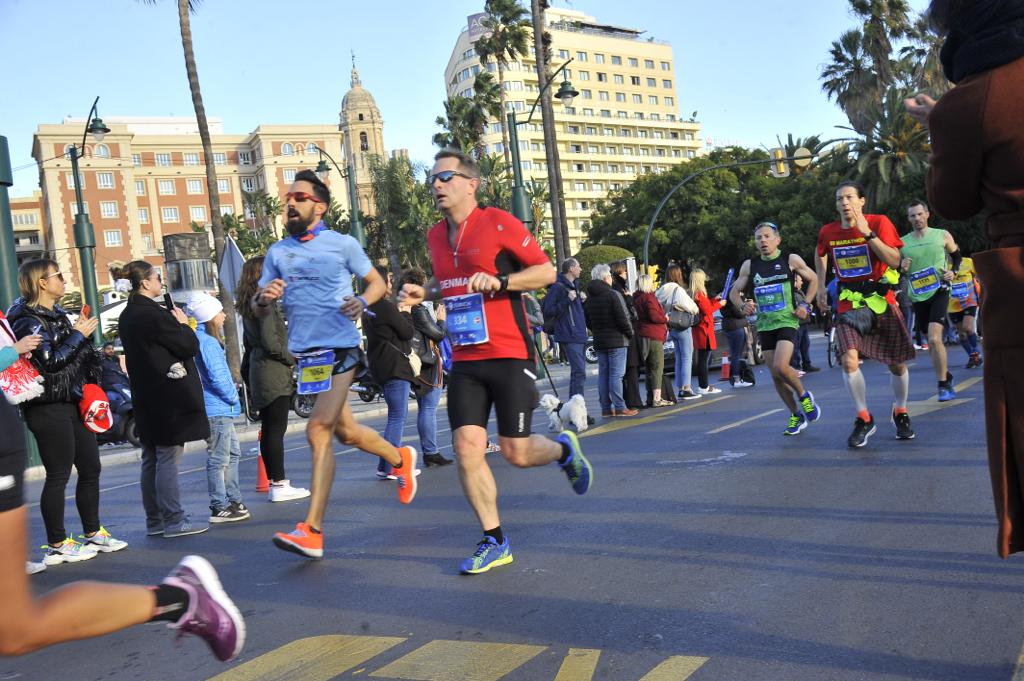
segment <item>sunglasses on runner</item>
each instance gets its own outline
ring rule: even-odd
[[[53,277],[57,277],[62,283],[65,282],[64,276],[63,276],[62,272],[58,271],[47,275],[42,279],[48,279]]]
[[[428,177],[427,180],[428,185],[432,185],[435,181],[439,180],[443,183],[449,183],[453,177],[458,176],[468,179],[477,179],[471,176],[455,170],[445,170],[433,174]]]
[[[317,203],[322,203],[322,201],[313,195],[305,192],[289,192],[285,194],[286,201],[293,199],[297,202],[311,201]]]

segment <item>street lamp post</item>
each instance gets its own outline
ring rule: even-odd
[[[328,152],[317,146],[316,148],[321,156],[315,172],[322,181],[326,182],[329,175],[330,169],[324,160],[324,156],[330,160],[341,176],[347,179],[347,185],[349,194],[351,225],[350,232],[364,250],[366,249],[365,236],[360,217],[358,205],[358,198],[356,188],[354,167],[350,163],[346,170],[342,169]]]
[[[102,345],[102,326],[100,318],[101,313],[95,271],[95,241],[94,228],[85,210],[78,165],[78,158],[84,154],[86,137],[91,132],[97,144],[110,131],[98,116],[97,105],[99,96],[94,101],[86,120],[86,126],[82,135],[81,151],[73,145],[68,152],[71,163],[76,197],[77,213],[74,224],[74,234],[76,247],[79,251],[82,291],[84,299],[96,317],[98,323],[93,335],[93,343],[97,346]]]
[[[569,59],[556,70],[541,90],[533,104],[528,117],[525,121],[517,122],[515,110],[508,112],[507,117],[512,157],[514,182],[512,190],[512,200],[511,213],[532,231],[532,213],[529,200],[524,187],[523,182],[517,126],[529,124],[545,92],[558,74],[564,71],[568,65],[574,59]],[[568,79],[563,79],[557,95],[565,107],[571,106],[573,98],[579,94],[572,86]],[[556,233],[555,243],[557,260],[561,262],[566,256],[562,251],[561,241]],[[552,200],[557,198],[552,194]]]

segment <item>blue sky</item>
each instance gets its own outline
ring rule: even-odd
[[[413,160],[427,161],[432,154],[431,139],[444,97],[443,71],[466,16],[481,10],[483,0],[453,0],[429,3],[395,0],[356,3],[348,0],[295,0],[285,3],[262,0],[204,0],[191,22],[207,115],[222,118],[225,133],[244,134],[260,124],[337,123],[341,99],[349,87],[350,52],[354,50],[363,85],[374,95],[385,119],[385,146],[409,149]],[[553,0],[553,6],[581,10],[603,22],[647,31],[646,36],[670,42],[674,48],[680,113],[687,117],[697,110],[704,136],[754,147],[774,146],[777,134],[844,136],[845,116],[822,95],[817,73],[827,60],[829,43],[855,24],[844,0]],[[0,0],[0,41],[7,59],[3,80],[5,106],[0,109],[0,134],[8,137],[15,174],[14,197],[27,195],[38,186],[38,174],[31,166],[31,137],[39,123],[59,123],[67,114],[82,118],[98,94],[101,116],[194,116],[185,75],[174,0],[162,0],[153,7],[133,0],[111,0],[102,3],[71,0]],[[911,0],[919,11],[927,0]]]

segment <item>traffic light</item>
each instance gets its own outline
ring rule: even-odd
[[[784,178],[790,175],[789,163],[785,160],[786,154],[784,149],[780,148],[775,148],[770,150],[770,154],[772,159],[770,171],[773,176],[779,178]]]

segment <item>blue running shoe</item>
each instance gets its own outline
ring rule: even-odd
[[[590,488],[593,478],[592,466],[583,454],[576,434],[570,431],[562,431],[554,440],[565,445],[571,450],[570,459],[560,466],[566,474],[575,492],[581,495],[586,493]]]
[[[505,537],[503,543],[498,544],[493,537],[486,536],[479,543],[475,552],[460,564],[460,573],[465,574],[477,574],[485,572],[492,568],[508,564],[513,562],[513,558],[508,537]]]
[[[822,413],[821,409],[814,399],[813,393],[806,391],[805,396],[800,399],[800,406],[807,422],[812,422],[816,421],[821,417]]]
[[[807,421],[802,414],[792,414],[789,418],[787,427],[785,429],[783,434],[787,436],[793,436],[799,434],[807,425]]]
[[[956,393],[951,383],[946,386],[939,386],[938,393],[938,402],[943,402],[950,401],[956,398]]]

